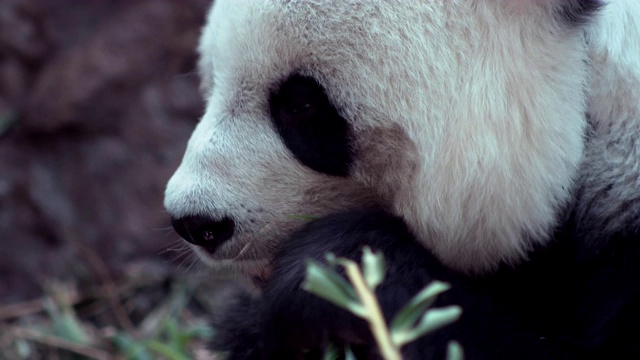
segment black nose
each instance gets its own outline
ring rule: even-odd
[[[227,240],[231,238],[234,232],[235,225],[233,220],[226,217],[220,220],[214,220],[210,218],[202,216],[188,216],[180,218],[172,218],[172,224],[174,229],[182,238],[191,243],[203,247],[212,253],[223,243]]]

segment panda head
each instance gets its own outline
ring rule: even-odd
[[[477,272],[522,259],[532,245],[545,242],[553,228],[558,211],[566,203],[582,153],[587,74],[583,24],[598,2],[582,0],[365,1],[217,0],[212,8],[199,47],[206,110],[190,140],[182,163],[167,185],[165,204],[178,232],[197,246],[196,251],[211,264],[233,264],[253,273],[269,262],[281,241],[309,219],[347,208],[378,205],[403,217],[421,242],[445,263],[460,271]]]

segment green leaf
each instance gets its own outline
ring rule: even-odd
[[[345,360],[356,360],[356,358],[353,352],[350,347],[347,347],[345,350]]]
[[[287,216],[287,218],[293,220],[297,220],[312,221],[319,218],[318,216],[310,215],[304,215],[300,214],[298,215],[291,215]]]
[[[170,360],[189,360],[188,354],[186,355],[166,344],[164,344],[156,340],[150,340],[147,344],[147,348],[152,351]]]
[[[46,302],[45,307],[51,320],[51,331],[53,335],[72,342],[83,345],[90,345],[90,339],[73,309],[66,304],[59,305],[52,302]]]
[[[366,246],[363,249],[362,265],[363,269],[363,273],[365,281],[371,289],[375,289],[384,279],[386,270],[386,266],[385,262],[384,257],[381,252],[373,252],[370,247]]]
[[[171,317],[167,317],[163,322],[163,329],[167,339],[171,347],[175,349],[183,349],[186,344],[186,340],[182,335],[182,333],[178,327],[177,321]]]
[[[203,323],[199,323],[194,325],[186,330],[186,334],[188,335],[189,339],[201,339],[205,340],[210,339],[214,336],[214,329],[210,326]]]
[[[433,309],[426,312],[417,326],[411,329],[399,332],[393,333],[392,334],[393,341],[401,346],[429,333],[448,325],[457,320],[462,313],[462,309],[458,306],[450,306],[442,308]]]
[[[3,114],[0,114],[0,136],[4,135],[10,128],[16,124],[18,120],[18,116],[16,112],[12,110]]]
[[[22,359],[29,359],[33,358],[33,356],[34,350],[32,345],[28,342],[23,339],[14,339],[14,343],[16,348],[16,352],[19,358]]]
[[[448,344],[447,355],[446,359],[449,360],[463,360],[464,358],[464,354],[462,346],[457,342],[455,341],[450,341]]]
[[[362,304],[360,303],[354,290],[349,283],[334,271],[314,261],[311,260],[307,263],[305,280],[302,286],[304,289],[333,303],[336,305],[348,310],[356,315],[361,317],[366,316],[366,312]]]
[[[392,321],[390,328],[391,333],[401,333],[407,331],[416,324],[417,321],[423,316],[425,311],[435,300],[437,296],[450,288],[449,284],[438,281],[432,281],[431,283],[412,298],[412,300],[399,311]]]
[[[357,360],[353,352],[349,346],[345,346],[342,351],[333,343],[329,343],[325,350],[323,354],[322,360],[337,360],[343,357],[340,356],[344,354],[344,360]]]
[[[114,344],[120,351],[124,353],[126,359],[139,360],[153,360],[153,357],[146,349],[143,343],[137,342],[130,338],[126,333],[120,333],[115,335],[111,338]]]
[[[326,254],[325,255],[325,260],[326,258],[328,264],[333,267],[340,265],[344,265],[347,260],[343,258],[339,258],[335,256],[336,255],[330,252]]]
[[[340,355],[337,348],[334,343],[329,343],[324,352],[323,355],[322,359],[325,360],[336,360],[338,359]]]

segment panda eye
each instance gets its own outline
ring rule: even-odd
[[[309,103],[305,103],[303,104],[293,104],[293,106],[288,106],[290,107],[283,109],[286,111],[291,114],[301,114],[311,112],[314,108],[313,104]]]
[[[327,108],[331,107],[322,90],[316,82],[312,79],[300,77],[295,79],[289,79],[272,98],[272,111],[275,105],[278,111],[282,112],[284,116],[300,116],[309,115],[319,108],[325,107]]]
[[[271,94],[269,100],[270,114],[276,129],[286,146],[301,163],[317,171],[331,175],[340,176],[346,176],[353,157],[350,142],[350,130],[347,122],[339,113],[330,101],[321,85],[312,78],[299,75],[292,75],[280,85],[278,89]]]

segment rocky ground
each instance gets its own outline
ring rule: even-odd
[[[112,277],[117,279],[127,263],[144,262],[172,265],[173,252],[165,250],[178,242],[162,206],[164,185],[178,164],[190,133],[202,112],[195,66],[194,50],[209,0],[1,0],[0,8],[0,304],[8,304],[40,295],[43,283],[53,278],[85,282],[100,281],[100,267],[104,264]]]

